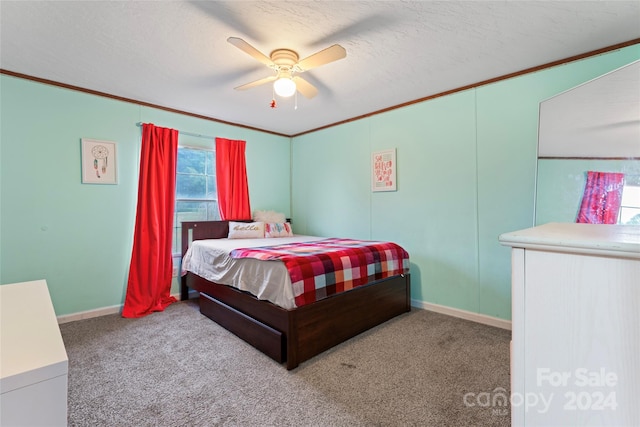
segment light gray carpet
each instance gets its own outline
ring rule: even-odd
[[[297,369],[289,371],[199,313],[196,300],[172,304],[164,312],[137,319],[126,319],[113,315],[60,324],[69,359],[69,426],[440,426],[510,426],[509,408],[487,405],[487,398],[501,392],[509,393],[509,331],[483,325],[431,312],[416,309],[362,334],[300,365]]]

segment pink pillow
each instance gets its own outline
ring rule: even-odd
[[[268,238],[286,237],[293,236],[292,228],[290,223],[285,222],[283,223],[265,223],[264,226],[265,237]]]

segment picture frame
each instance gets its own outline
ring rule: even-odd
[[[86,138],[81,138],[81,159],[82,183],[87,184],[118,184],[117,163],[117,142],[105,141]]]
[[[396,148],[372,152],[371,159],[371,179],[372,191],[374,192],[397,191],[396,171],[397,167],[396,158]]]

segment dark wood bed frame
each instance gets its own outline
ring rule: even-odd
[[[181,280],[181,300],[188,299],[189,288],[199,292],[200,312],[280,363],[286,362],[287,370],[294,369],[301,363],[350,338],[403,313],[410,311],[410,275],[401,275],[373,282],[346,292],[334,295],[311,304],[288,310],[266,301],[259,300],[252,295],[229,286],[217,284],[189,272]],[[197,221],[193,222],[182,222],[182,255],[184,256],[190,242],[194,240],[224,238],[228,237],[228,221]]]

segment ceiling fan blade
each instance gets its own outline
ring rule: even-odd
[[[260,42],[264,42],[264,29],[247,19],[246,15],[241,12],[242,7],[229,2],[213,1],[188,0],[187,3],[203,12],[211,18],[216,20],[219,25],[231,28],[234,32],[245,35],[252,40]],[[329,41],[315,46],[324,46],[330,44]],[[341,39],[333,39],[336,40],[343,40]]]
[[[378,32],[382,29],[390,28],[397,22],[399,18],[389,13],[375,13],[369,16],[361,18],[357,22],[353,22],[319,39],[317,39],[308,45],[311,47],[325,46],[340,40],[349,39],[356,35],[362,37],[371,32]]]
[[[273,61],[268,57],[259,51],[241,38],[234,37],[230,37],[226,40],[230,43],[251,56],[257,60],[270,67],[274,65]]]
[[[318,91],[313,85],[304,79],[299,76],[296,76],[291,79],[295,82],[297,90],[304,96],[309,99],[313,98],[317,95]]]
[[[236,90],[244,90],[248,89],[267,83],[271,82],[276,80],[277,76],[269,76],[240,86],[233,88]]]
[[[329,47],[299,61],[296,65],[301,71],[306,71],[346,57],[346,50],[341,46],[336,44]]]

